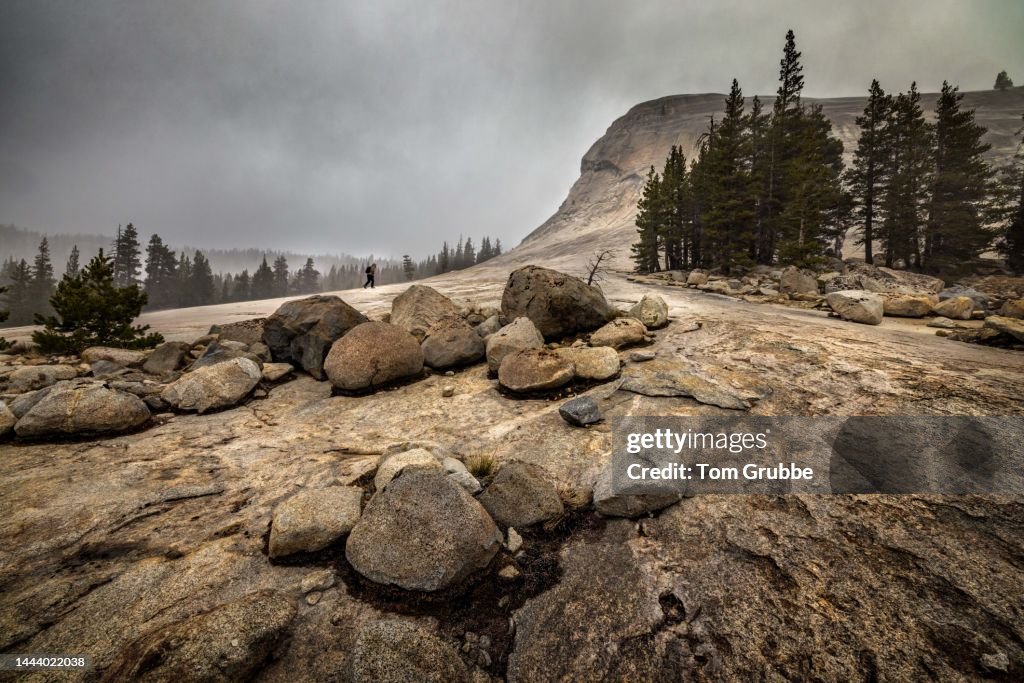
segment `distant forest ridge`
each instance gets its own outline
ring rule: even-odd
[[[183,251],[192,259],[198,249],[207,257],[214,273],[236,273],[247,269],[253,273],[266,255],[268,262],[283,254],[290,264],[300,265],[311,257],[320,273],[327,273],[333,265],[340,270],[344,267],[363,266],[372,258],[382,267],[389,265],[401,267],[402,257],[377,257],[372,254],[360,257],[347,254],[309,254],[283,250],[250,248],[244,249],[208,249],[200,247],[174,246],[174,250],[179,254]],[[32,261],[38,251],[39,244],[44,235],[48,238],[52,261],[59,272],[63,272],[63,266],[75,244],[86,261],[100,249],[110,254],[116,235],[82,234],[51,234],[0,224],[0,263],[8,259]],[[150,233],[143,233],[140,240],[144,248],[150,237]]]

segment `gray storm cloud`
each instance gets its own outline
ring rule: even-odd
[[[958,0],[825,2],[449,2],[93,1],[3,0],[0,11],[0,222],[48,232],[111,232],[117,224],[133,220],[144,234],[158,232],[174,243],[210,247],[256,246],[330,252],[426,255],[445,237],[490,234],[511,246],[554,211],[574,178],[582,152],[634,103],[668,94],[724,91],[736,76],[747,94],[773,92],[784,33],[792,26],[806,62],[807,95],[822,96],[861,94],[874,76],[890,89],[905,88],[913,78],[927,91],[948,79],[969,90],[989,88],[1000,68],[1024,83],[1024,4],[1016,0],[965,3]]]

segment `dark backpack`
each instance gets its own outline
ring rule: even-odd
[[[365,271],[366,274],[372,274],[373,271],[372,266],[368,266]]]

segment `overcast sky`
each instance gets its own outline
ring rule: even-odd
[[[444,238],[490,234],[510,247],[554,212],[578,174],[581,155],[632,104],[669,94],[723,92],[735,75],[748,95],[774,93],[785,29],[792,26],[804,56],[807,96],[860,95],[874,76],[896,91],[915,77],[924,91],[936,90],[945,77],[967,90],[989,88],[1001,68],[1024,85],[1024,3],[1020,0],[928,0],[645,2],[578,0],[430,2],[426,0],[312,1],[0,0],[0,222],[48,232],[112,233],[118,224],[133,220],[144,236],[156,231],[173,243],[213,247],[250,246],[329,252],[426,255]]]

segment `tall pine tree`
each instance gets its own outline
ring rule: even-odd
[[[870,264],[874,262],[873,243],[875,239],[875,226],[886,188],[889,150],[887,143],[888,125],[893,104],[892,98],[885,93],[877,80],[873,80],[869,89],[869,96],[863,114],[855,120],[860,129],[858,145],[853,157],[853,165],[848,175],[856,213],[861,222],[861,236],[859,242],[864,245],[865,261]]]
[[[916,83],[912,83],[908,92],[899,94],[893,101],[885,138],[888,149],[888,158],[885,172],[888,184],[882,203],[884,217],[878,237],[883,251],[885,265],[890,268],[900,265],[907,268],[920,264],[920,237],[923,230],[925,205],[927,200],[932,166],[932,128],[924,116]]]
[[[640,239],[632,245],[632,257],[639,272],[653,272],[659,270],[659,244],[658,237],[661,214],[661,204],[660,177],[652,165],[649,171],[642,195],[638,203],[638,210],[635,222]]]

